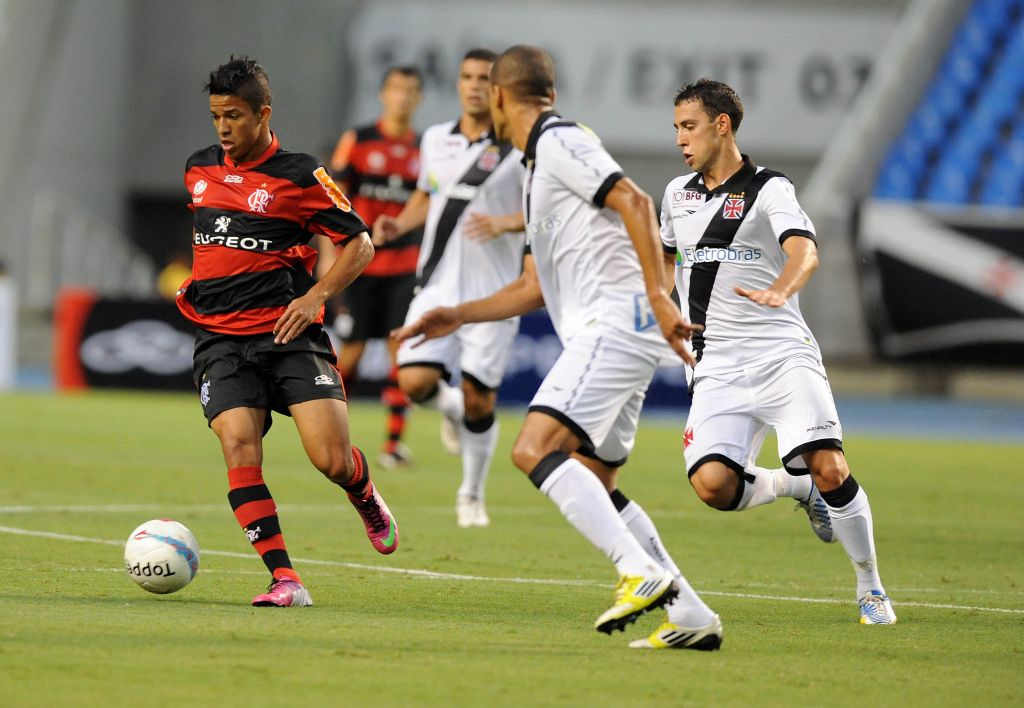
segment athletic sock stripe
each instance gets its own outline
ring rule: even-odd
[[[228,469],[227,474],[230,488],[232,489],[255,485],[263,483],[262,468],[259,466],[246,466]]]
[[[610,498],[617,511],[621,513],[630,502],[629,498],[622,493],[620,489],[617,488],[610,493]]]
[[[276,515],[276,504],[272,498],[268,498],[246,503],[234,509],[235,516],[239,524],[243,527],[247,527],[258,520]]]
[[[535,467],[529,474],[529,478],[538,489],[540,489],[545,480],[559,467],[565,462],[570,459],[568,455],[560,451],[556,451],[550,453],[540,460]]]
[[[244,525],[244,530],[251,543],[255,544],[260,541],[281,534],[280,524],[277,516],[273,515],[260,518]]]
[[[353,446],[352,453],[354,468],[353,476],[349,482],[341,485],[344,490],[355,497],[360,499],[364,498],[370,485],[370,469],[366,458],[363,452],[357,447]]]
[[[272,499],[270,492],[266,485],[261,483],[254,485],[232,489],[228,492],[227,496],[232,509],[237,509],[243,505],[252,502],[261,500]]]
[[[276,569],[283,568],[291,569],[292,567],[287,551],[282,548],[274,548],[261,553],[262,560],[271,572],[272,574]]]
[[[851,473],[837,489],[820,493],[822,497],[828,505],[833,508],[840,508],[845,506],[852,502],[860,488]]]
[[[280,551],[287,554],[286,546],[284,539],[283,534],[279,533],[278,534],[253,542],[253,546],[262,557],[271,551]]]

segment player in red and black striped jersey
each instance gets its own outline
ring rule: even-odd
[[[332,173],[345,193],[350,195],[357,212],[371,225],[380,215],[397,216],[415,189],[419,168],[419,138],[412,126],[413,117],[422,97],[422,76],[417,68],[409,66],[394,66],[385,71],[379,96],[383,111],[375,123],[344,131],[331,158]],[[368,339],[385,339],[388,343],[392,366],[381,400],[389,407],[388,434],[379,458],[381,465],[393,467],[410,462],[409,450],[401,443],[409,401],[398,387],[395,360],[398,344],[389,339],[389,332],[403,323],[414,292],[421,231],[417,229],[392,242],[378,246],[373,259],[356,282],[342,294],[343,305],[351,316],[351,329],[343,333],[344,345],[339,356],[339,368],[344,378],[354,377]]]
[[[383,554],[397,549],[397,525],[372,481],[364,454],[350,443],[344,389],[335,365],[337,359],[323,328],[324,301],[348,287],[371,259],[374,252],[363,221],[320,163],[307,154],[286,152],[270,129],[271,95],[266,72],[250,58],[233,58],[212,72],[206,88],[218,143],[191,155],[184,175],[194,214],[193,273],[178,292],[178,307],[198,327],[193,372],[206,418],[220,441],[228,472],[230,504],[240,525],[272,574],[270,590],[252,599],[256,606],[305,606],[313,603],[288,557],[273,498],[264,483],[262,438],[271,423],[270,410],[292,416],[310,460],[330,481],[343,488],[362,518],[373,547]],[[317,255],[310,242],[318,234],[338,245],[337,261],[318,281],[312,277]]]

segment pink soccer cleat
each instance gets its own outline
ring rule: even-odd
[[[313,604],[311,597],[307,589],[299,582],[291,578],[284,578],[273,580],[267,592],[253,598],[252,605],[257,606],[294,607],[309,606]]]
[[[349,500],[359,513],[363,521],[367,535],[375,550],[382,554],[391,554],[398,548],[398,525],[374,484],[370,482],[370,495],[365,499],[360,499],[348,493]]]

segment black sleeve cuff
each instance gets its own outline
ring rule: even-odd
[[[669,246],[662,242],[661,241],[662,248],[664,253],[668,255],[676,255],[678,249],[674,246]]]
[[[802,229],[788,229],[779,236],[779,241],[780,245],[792,236],[799,236],[807,238],[817,245],[816,237],[813,233]]]
[[[608,194],[614,187],[617,182],[625,176],[620,172],[615,172],[608,176],[601,185],[595,194],[592,201],[594,205],[600,208],[604,207],[605,200]]]

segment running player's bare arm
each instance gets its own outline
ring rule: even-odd
[[[442,337],[450,334],[466,323],[502,320],[525,314],[543,306],[544,302],[532,255],[526,255],[523,264],[523,272],[518,278],[488,297],[463,303],[453,307],[440,307],[428,311],[417,321],[393,331],[390,336],[400,342],[418,336],[423,337],[413,347],[427,340]]]
[[[303,295],[290,303],[273,328],[276,344],[286,344],[297,336],[316,320],[324,303],[329,299],[343,290],[362,272],[373,258],[374,249],[366,232],[362,232],[339,249],[333,265],[313,287]]]
[[[430,203],[430,195],[420,190],[415,190],[401,211],[396,217],[382,216],[377,219],[372,228],[373,233],[372,238],[373,244],[380,246],[396,239],[412,230],[423,227],[426,221]]]
[[[520,211],[515,213],[500,215],[490,215],[478,212],[467,212],[463,229],[463,234],[472,241],[479,242],[485,242],[498,237],[505,233],[522,232],[525,228],[524,214]]]
[[[697,363],[693,355],[686,347],[685,341],[689,340],[693,332],[703,330],[701,326],[688,324],[682,317],[679,309],[672,301],[665,289],[665,272],[658,255],[661,250],[658,234],[659,230],[651,198],[628,178],[624,177],[615,184],[605,199],[605,206],[619,213],[637,253],[643,273],[647,296],[665,339],[682,360],[692,367]]]
[[[768,290],[749,290],[739,287],[734,288],[736,293],[756,303],[775,308],[781,307],[793,295],[804,287],[817,267],[818,263],[817,249],[814,240],[802,237],[790,237],[783,242],[782,247],[787,256],[785,265],[779,276]]]

